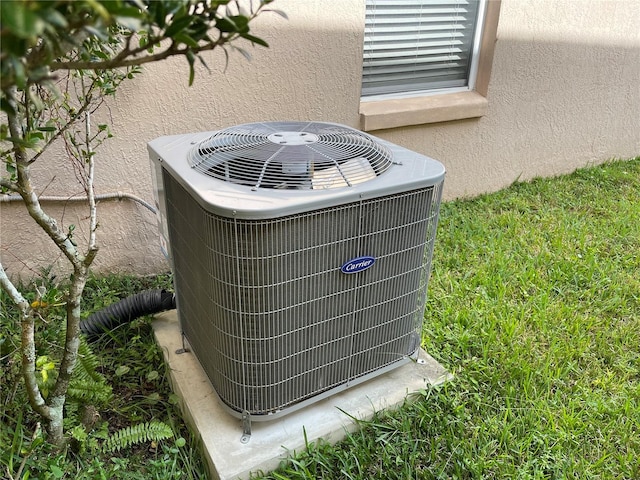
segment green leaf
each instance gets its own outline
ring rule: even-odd
[[[106,31],[107,30],[100,29],[94,26],[90,25],[85,25],[83,28],[89,33],[94,36],[98,38],[100,40],[106,42],[108,39],[108,35]]]
[[[68,24],[67,19],[59,12],[52,8],[44,10],[40,14],[43,19],[50,24],[56,27],[62,28],[66,28]]]
[[[288,16],[287,15],[284,11],[276,9],[266,9],[262,11],[265,12],[271,12],[276,14],[287,20],[288,20]]]
[[[0,109],[4,112],[10,115],[15,115],[15,110],[4,96],[3,98],[0,98]]]
[[[189,51],[187,52],[186,53],[186,57],[189,64],[189,81],[188,86],[192,86],[194,80],[195,74],[194,64],[195,62],[195,55],[193,52]]]
[[[222,32],[229,33],[243,33],[249,31],[248,26],[249,20],[247,17],[239,15],[239,16],[224,17],[216,20],[216,28]]]
[[[18,87],[23,90],[26,88],[26,75],[24,67],[19,58],[9,57],[8,61],[12,68],[14,72],[15,78],[15,82]]]
[[[176,34],[173,38],[176,42],[180,43],[184,43],[186,45],[191,48],[197,48],[198,46],[198,42],[190,36],[183,32],[181,32]]]
[[[95,405],[105,405],[112,399],[112,387],[103,381],[95,381],[89,377],[82,379],[71,379],[67,393],[68,398],[76,401],[89,402]]]
[[[121,450],[123,448],[149,441],[158,441],[173,437],[173,432],[170,426],[162,422],[154,421],[124,428],[112,434],[103,444],[103,451],[107,453]]]
[[[41,356],[37,357],[36,362],[36,366],[37,368],[41,368],[44,365],[49,362],[48,356],[44,355],[45,356]]]
[[[174,20],[167,28],[165,32],[165,37],[173,38],[175,35],[183,30],[193,22],[193,18],[189,16],[183,16]]]
[[[31,38],[36,37],[44,31],[45,24],[37,14],[29,10],[27,2],[14,2],[2,1],[0,4],[0,13],[2,20],[2,30],[7,29],[19,38]]]
[[[115,372],[116,376],[122,376],[129,372],[131,368],[125,365],[122,365],[118,367]]]
[[[233,48],[244,56],[247,61],[251,61],[252,59],[251,54],[247,51],[244,49],[237,47],[232,46],[232,48]]]
[[[247,33],[243,34],[241,34],[241,37],[246,39],[252,42],[265,47],[269,47],[268,43],[262,39],[259,38],[254,36]]]
[[[239,15],[235,16],[229,17],[237,27],[239,32],[248,32],[249,30],[249,23],[250,19],[247,17],[243,15]]]
[[[114,10],[109,12],[116,17],[126,17],[141,20],[144,16],[142,9],[138,7],[130,6],[123,6]]]
[[[202,65],[206,68],[209,73],[211,73],[211,71],[208,66],[204,59],[201,55],[198,55],[198,59]]]
[[[147,47],[148,39],[148,32],[145,30],[141,30],[139,31],[138,32],[138,46],[141,47],[145,48]]]
[[[108,60],[112,57],[105,52],[101,51],[95,51],[94,53],[93,51],[93,56],[103,60]]]
[[[132,32],[136,32],[140,29],[142,25],[142,21],[138,18],[136,18],[130,15],[119,15],[115,17],[118,24],[131,31]],[[136,8],[131,10],[137,10]]]
[[[35,149],[44,138],[43,133],[38,131],[31,131],[24,134],[24,139],[20,142],[13,142],[16,143],[20,143],[23,147],[31,149]]]
[[[157,392],[153,392],[147,397],[147,401],[153,404],[154,404],[160,401],[161,399],[161,395]]]
[[[148,10],[149,14],[159,28],[163,28],[165,24],[165,20],[167,13],[165,7],[165,2],[159,1],[155,2],[150,2],[148,6]]]
[[[50,465],[49,468],[51,473],[53,474],[54,478],[60,479],[61,478],[64,476],[64,471],[57,466],[55,465]]]
[[[42,66],[31,69],[29,73],[29,78],[31,81],[38,82],[48,77],[51,73],[48,66]]]

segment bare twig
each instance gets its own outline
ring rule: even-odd
[[[32,157],[27,163],[31,164],[37,160],[38,160],[43,153],[46,152],[47,148],[52,144],[62,135],[74,124],[76,123],[78,119],[83,117],[84,113],[88,110],[90,106],[90,102],[88,103],[84,103],[77,112],[70,117],[69,121],[65,123],[62,127],[58,128],[56,132],[47,142],[41,149],[41,150]]]
[[[95,155],[93,151],[89,148],[91,143],[91,136],[90,115],[87,111],[85,115],[85,137],[87,145],[89,157],[88,159],[89,167],[86,190],[87,196],[89,202],[90,218],[90,224],[88,250],[84,261],[85,267],[89,267],[98,249],[96,243],[97,215],[94,187],[94,179]]]

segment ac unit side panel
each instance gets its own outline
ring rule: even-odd
[[[283,410],[320,393],[346,385],[358,378],[383,369],[411,355],[419,348],[424,305],[440,197],[441,183],[417,190],[320,209],[281,218],[254,220],[229,218],[208,212],[168,170],[164,174],[170,242],[182,329],[220,398],[234,411],[265,415]],[[341,272],[339,267],[347,260],[364,255],[376,257],[376,265],[360,273],[348,275]]]

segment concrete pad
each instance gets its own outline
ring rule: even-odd
[[[344,438],[347,432],[356,430],[357,426],[351,417],[368,420],[377,411],[402,405],[408,394],[424,388],[427,384],[434,385],[444,382],[452,377],[438,362],[421,350],[418,362],[412,362],[297,411],[271,421],[252,422],[252,436],[247,444],[241,442],[242,422],[228,413],[222,406],[207,377],[193,353],[175,353],[183,347],[176,310],[157,315],[153,325],[155,335],[169,365],[173,389],[180,398],[183,412],[187,420],[199,435],[212,478],[221,480],[248,479],[251,472],[262,471],[266,473],[278,467],[281,461],[305,448],[304,433],[310,443],[322,439],[330,443],[335,443]]]

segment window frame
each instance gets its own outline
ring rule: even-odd
[[[476,32],[479,37],[479,48],[471,65],[469,86],[402,94],[380,95],[360,98],[360,126],[362,130],[369,131],[413,125],[425,124],[480,117],[486,114],[488,106],[487,94],[493,59],[501,0],[486,0],[485,10],[479,17],[481,24]]]

